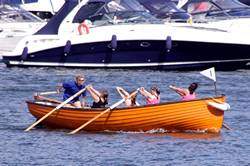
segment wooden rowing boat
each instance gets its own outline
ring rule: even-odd
[[[158,129],[163,129],[166,131],[196,131],[219,132],[223,123],[224,111],[219,109],[208,104],[208,102],[222,103],[225,102],[225,96],[220,96],[213,98],[207,98],[195,100],[163,103],[155,105],[150,105],[121,108],[116,108],[103,115],[84,128],[87,131],[103,131],[107,130],[112,131],[146,131]],[[43,125],[54,128],[76,129],[77,128],[102,112],[106,108],[100,108],[96,109],[86,108],[81,109],[64,107],[52,114],[42,122]],[[27,101],[29,111],[35,118],[39,119],[56,107],[58,104],[42,101]]]

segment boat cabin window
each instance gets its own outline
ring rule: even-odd
[[[248,8],[250,7],[242,3],[237,0],[238,1],[232,0],[216,0],[213,2],[217,4],[224,9],[228,9],[239,8]]]
[[[243,4],[236,0],[212,0],[214,1],[206,0],[200,0],[194,1],[196,0],[192,1],[194,2],[190,1],[186,3],[188,4],[183,7],[187,9],[187,12],[193,15],[193,19],[198,19],[202,18],[205,19],[211,19],[221,17],[221,18],[225,17],[234,16],[249,16],[250,11],[250,7],[244,4]]]
[[[142,3],[145,8],[146,8],[154,15],[158,18],[164,19],[166,18],[177,19],[184,19],[189,18],[189,16],[185,10],[177,8],[176,3],[171,1],[165,0],[153,0],[155,1],[149,0],[137,0]],[[173,14],[178,17],[172,17]]]
[[[92,20],[91,19],[91,17],[95,16],[98,11],[103,7],[105,3],[103,2],[91,2],[86,5],[82,6],[78,12],[77,13],[73,20],[73,23],[81,23],[86,19]]]
[[[142,2],[145,7],[152,11],[152,10],[154,11],[165,12],[163,11],[168,12],[178,12],[183,11],[181,12],[185,11],[182,9],[178,9],[175,4],[175,3],[171,1],[161,0],[153,0],[155,1],[150,0],[144,1],[146,0],[140,0],[138,1]]]

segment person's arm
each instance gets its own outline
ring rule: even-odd
[[[130,95],[129,94],[129,93],[122,88],[120,87],[116,87],[117,90],[120,95],[124,98],[125,98]]]
[[[130,94],[122,88],[120,87],[116,87],[116,88],[118,92],[122,97],[123,99],[124,97],[126,106],[131,106],[132,105],[130,97],[128,100],[127,98]]]
[[[93,85],[88,85],[86,88],[92,97],[95,102],[99,102],[100,98],[100,96],[101,94],[96,90],[91,86]]]
[[[154,97],[151,93],[144,89],[146,88],[142,87],[139,89],[139,92],[148,99],[153,99]]]
[[[185,96],[187,93],[185,89],[179,88],[175,86],[171,85],[168,87],[173,90],[181,96]]]
[[[56,90],[58,94],[59,93],[64,89],[63,84],[64,83],[60,83],[56,86]]]

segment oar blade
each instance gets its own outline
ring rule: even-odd
[[[72,96],[62,103],[60,104],[55,108],[41,118],[37,121],[31,125],[31,126],[24,130],[25,131],[29,131],[38,124],[54,112],[61,108],[62,107],[76,97],[85,91],[86,88],[82,89]]]

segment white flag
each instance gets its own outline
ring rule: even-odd
[[[216,82],[215,68],[213,67],[211,68],[210,68],[200,72],[200,74],[201,74],[215,81],[213,82]]]

